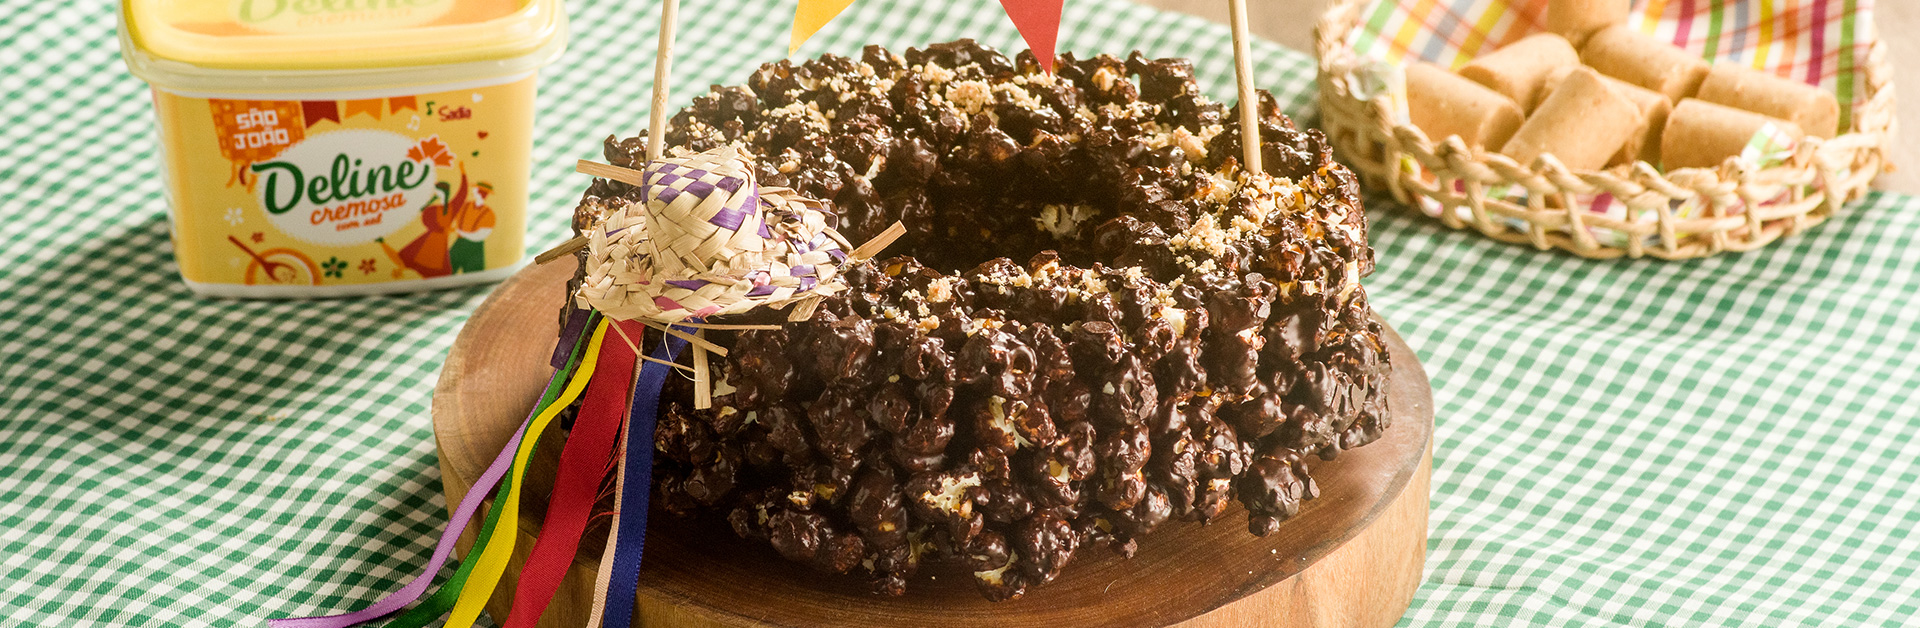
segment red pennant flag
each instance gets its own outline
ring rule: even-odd
[[[337,123],[341,121],[336,101],[302,101],[301,105],[306,126],[310,127],[322,120],[330,120]]]
[[[1056,47],[1064,0],[999,0],[1045,71],[1051,73],[1054,68]]]
[[[403,110],[418,110],[417,100],[415,96],[401,96],[399,97],[393,97],[388,99],[390,111],[397,113]]]

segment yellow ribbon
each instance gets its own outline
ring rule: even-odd
[[[449,628],[471,628],[493,592],[512,555],[518,533],[517,529],[520,492],[528,459],[545,428],[582,393],[593,374],[601,344],[608,328],[607,319],[603,319],[596,328],[577,371],[558,398],[535,418],[521,442],[514,459],[515,474],[511,478],[506,491],[494,501],[493,507],[505,508],[494,531],[488,539],[445,625]]]

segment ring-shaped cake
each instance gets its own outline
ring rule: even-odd
[[[780,312],[746,313],[739,321],[779,323],[779,329],[713,333],[732,352],[718,361],[713,408],[695,410],[687,382],[669,384],[656,436],[655,497],[672,513],[704,517],[826,572],[865,575],[881,593],[900,595],[923,560],[961,561],[990,599],[1009,599],[1054,578],[1076,553],[1096,544],[1130,555],[1136,539],[1171,518],[1213,521],[1238,501],[1254,534],[1269,534],[1318,493],[1308,461],[1372,442],[1387,428],[1387,352],[1360,281],[1373,267],[1357,183],[1318,131],[1300,131],[1263,95],[1260,114],[1264,173],[1244,172],[1236,113],[1203,97],[1186,60],[1061,56],[1056,73],[1043,73],[1029,52],[1012,58],[965,39],[897,54],[869,45],[860,59],[833,56],[763,65],[744,86],[715,87],[673,118],[667,143],[678,156],[734,144],[750,156],[756,180],[817,200],[849,241],[863,242],[897,221],[908,231],[883,257],[840,268],[845,287],[797,322]],[[645,199],[636,186],[596,178],[574,213],[576,234]],[[619,167],[641,168],[646,138],[607,139],[605,157]],[[577,298],[589,263],[584,251],[572,290]]]

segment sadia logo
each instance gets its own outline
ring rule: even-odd
[[[392,234],[410,222],[411,214],[431,201],[435,191],[434,162],[414,149],[418,141],[392,132],[369,130],[342,130],[311,136],[281,153],[275,160],[250,166],[259,177],[255,193],[273,225],[288,235],[315,244],[335,246],[359,244]]]
[[[427,23],[446,14],[453,4],[453,0],[230,0],[230,13],[235,21],[247,27],[273,32],[326,32],[352,30],[375,30],[406,27]]]

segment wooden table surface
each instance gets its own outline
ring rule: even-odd
[[[1326,0],[1248,0],[1249,23],[1255,34],[1311,54],[1313,29]],[[1878,188],[1910,194],[1920,194],[1920,161],[1916,161],[1920,124],[1912,123],[1920,113],[1920,96],[1903,97],[1917,92],[1896,93],[1897,117],[1894,131],[1898,137],[1894,143],[1891,160],[1897,170],[1884,175],[1875,183]],[[1910,63],[1903,62],[1920,54],[1920,38],[1885,35],[1907,32],[1907,27],[1920,27],[1920,2],[1909,1],[1877,3],[1875,20],[1879,33],[1888,40],[1894,68],[1894,87],[1916,85],[1915,69],[1920,67],[1920,62]],[[1151,6],[1195,14],[1223,23],[1227,21],[1227,2],[1223,0],[1135,0]]]

